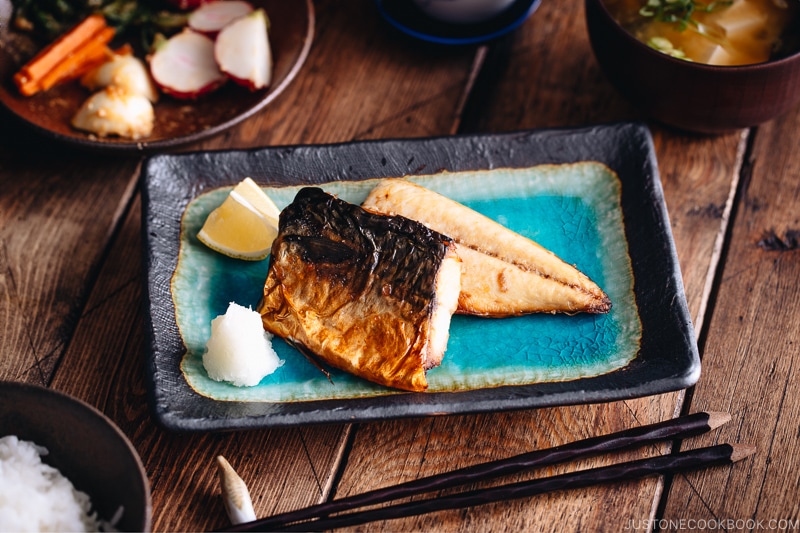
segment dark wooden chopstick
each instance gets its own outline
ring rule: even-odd
[[[387,502],[401,498],[489,479],[538,467],[546,466],[634,447],[640,447],[672,439],[683,439],[710,431],[729,421],[730,414],[714,412],[701,412],[658,423],[632,428],[618,432],[582,440],[547,449],[532,451],[508,458],[476,465],[387,487],[233,526],[225,531],[284,530],[297,521],[317,529],[318,518],[364,506]]]
[[[548,492],[586,487],[606,483],[632,480],[655,475],[670,474],[688,470],[733,463],[754,453],[755,447],[739,444],[723,444],[709,447],[574,472],[546,478],[537,479],[430,499],[409,502],[381,508],[345,514],[294,524],[281,528],[281,531],[319,531],[383,520],[406,517],[442,510],[463,508],[532,496]]]

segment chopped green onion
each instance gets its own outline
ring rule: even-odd
[[[708,4],[703,3],[692,0],[647,0],[646,4],[640,8],[639,13],[641,16],[651,18],[660,22],[670,23],[674,23],[680,31],[685,30],[689,25],[698,26],[697,21],[693,18],[694,12],[704,12],[709,13],[719,8],[728,6],[732,4],[732,0],[715,0]]]
[[[656,36],[651,38],[647,41],[647,45],[661,52],[676,58],[683,59],[688,61],[692,61],[687,56],[683,50],[674,47],[673,43],[668,39],[660,36]]]

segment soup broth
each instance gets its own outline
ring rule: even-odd
[[[733,0],[729,2],[717,2],[710,11],[704,11],[705,4],[698,4],[688,23],[661,21],[652,16],[642,15],[641,10],[648,0],[605,0],[605,4],[612,15],[625,29],[641,41],[663,52],[684,59],[709,64],[726,66],[752,64],[768,61],[791,40],[791,33],[797,30],[797,3],[789,0]]]

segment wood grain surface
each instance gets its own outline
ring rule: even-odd
[[[740,520],[752,520],[750,529],[774,529],[795,530],[800,528],[800,463],[796,460],[800,453],[800,406],[794,391],[798,382],[800,343],[800,315],[797,311],[800,300],[800,218],[797,207],[800,200],[800,165],[793,145],[800,127],[800,113],[796,112],[759,128],[746,158],[745,178],[741,184],[729,243],[715,292],[703,364],[707,378],[700,381],[692,395],[692,409],[721,409],[732,413],[735,423],[721,429],[718,436],[708,436],[691,443],[692,448],[712,440],[749,442],[759,449],[753,460],[742,468],[713,470],[678,476],[672,486],[664,517],[674,522],[681,517],[735,525]]]
[[[248,484],[258,516],[266,515],[532,449],[542,448],[704,409],[732,412],[733,420],[719,432],[681,444],[690,448],[722,441],[756,444],[757,455],[737,465],[691,474],[548,495],[354,528],[365,531],[608,531],[653,528],[655,518],[663,518],[663,531],[681,519],[800,519],[798,497],[800,404],[793,393],[800,361],[797,305],[800,301],[800,223],[797,207],[800,196],[799,110],[761,127],[715,136],[691,135],[650,123],[688,301],[699,339],[704,368],[698,385],[691,390],[613,403],[490,414],[212,434],[177,434],[161,429],[150,415],[144,382],[143,291],[139,157],[114,157],[78,151],[45,141],[0,110],[0,379],[48,385],[99,406],[132,439],[145,465],[153,491],[153,531],[198,531],[222,528],[228,523],[220,499],[214,457],[223,454]],[[437,47],[412,41],[385,25],[371,0],[317,0],[316,36],[307,62],[290,88],[263,112],[226,133],[183,150],[209,150],[567,127],[645,118],[619,96],[600,71],[590,49],[580,0],[546,3],[514,33],[483,46]],[[539,476],[669,451],[667,444],[518,476]]]

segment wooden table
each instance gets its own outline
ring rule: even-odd
[[[724,441],[757,445],[758,453],[740,464],[683,475],[586,489],[370,525],[368,531],[610,531],[651,529],[678,530],[719,521],[729,531],[746,525],[797,529],[800,518],[800,401],[795,394],[800,366],[800,253],[798,246],[800,187],[800,108],[757,128],[716,136],[689,135],[650,123],[690,309],[697,330],[703,368],[699,383],[690,390],[613,403],[513,412],[215,434],[176,434],[160,429],[149,415],[144,382],[143,284],[139,170],[142,158],[99,155],[53,144],[20,127],[4,112],[0,119],[0,378],[45,385],[90,402],[111,417],[133,441],[148,471],[153,499],[153,531],[204,530],[224,527],[226,523],[213,457],[224,454],[248,483],[259,517],[471,464],[703,410],[728,411],[734,419],[719,431],[681,444],[684,449]],[[316,2],[317,31],[309,59],[290,88],[262,113],[220,136],[187,149],[219,149],[577,126],[643,118],[614,91],[599,69],[590,49],[580,0],[548,1],[516,32],[486,46],[439,48],[413,42],[388,29],[370,0],[320,0]],[[666,451],[667,446],[621,454],[626,459]],[[576,466],[580,468],[609,462],[602,457]]]

